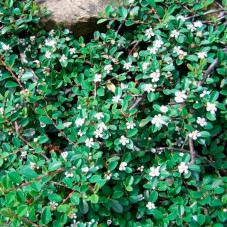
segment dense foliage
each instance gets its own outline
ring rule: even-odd
[[[226,139],[226,56],[225,13],[222,4],[212,0],[196,1],[174,0],[125,0],[120,7],[108,6],[104,17],[97,23],[107,23],[107,33],[94,32],[94,38],[86,44],[82,37],[77,41],[68,30],[64,30],[45,32],[36,28],[41,13],[36,4],[30,1],[8,0],[0,0],[0,162],[0,226],[108,226],[224,226],[227,220],[226,165],[224,151]]]

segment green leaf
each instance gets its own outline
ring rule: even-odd
[[[76,205],[79,205],[80,201],[80,194],[78,193],[74,193],[70,198],[71,202]]]
[[[118,202],[120,201],[115,200],[111,200],[111,206],[114,211],[118,213],[123,213],[123,206]]]
[[[91,198],[91,202],[94,203],[98,203],[99,199],[99,196],[97,194],[93,194],[90,198]]]
[[[33,179],[38,177],[38,175],[34,170],[29,167],[31,166],[20,166],[19,169],[20,173],[26,177],[31,178]]]
[[[51,172],[56,170],[60,168],[62,164],[62,162],[60,161],[55,161],[57,162],[50,163],[49,168],[48,166],[48,171]]]
[[[158,197],[158,193],[155,191],[151,192],[151,193],[149,197],[149,201],[153,203],[156,202],[156,201]]]
[[[9,172],[8,175],[11,180],[16,183],[21,183],[22,181],[19,173],[15,171],[11,172]]]
[[[118,163],[117,161],[113,161],[109,163],[108,167],[109,171],[112,171],[117,167]]]
[[[219,96],[219,92],[217,91],[213,91],[210,96],[209,102],[210,101],[212,103],[216,101],[217,100]]]
[[[127,20],[125,23],[126,26],[130,26],[134,24],[135,23],[131,20]]]
[[[156,5],[155,0],[147,0],[148,4],[154,8],[156,8]]]
[[[99,24],[103,23],[107,21],[107,19],[99,19],[97,22],[97,24]]]
[[[49,207],[45,207],[47,208],[44,208],[42,214],[41,215],[41,219],[42,223],[46,225],[47,224],[53,219],[51,217],[52,215]]]
[[[12,7],[14,2],[12,1],[14,0],[8,0],[8,8],[11,8]]]
[[[125,19],[127,17],[128,11],[125,7],[120,6],[119,9],[119,13],[121,16],[122,17]]]
[[[151,215],[152,213],[154,217],[158,219],[163,219],[163,215],[159,210],[155,209],[151,211]]]
[[[8,81],[5,85],[6,88],[17,87],[19,86],[18,83],[12,81]]]
[[[26,205],[22,205],[18,207],[17,210],[17,215],[20,216],[24,216],[27,212],[27,206]]]
[[[140,121],[139,126],[139,127],[143,127],[149,122],[151,121],[147,119],[144,119]]]
[[[52,124],[52,121],[46,116],[42,116],[40,117],[39,118],[40,122],[42,122],[44,124],[48,125]]]

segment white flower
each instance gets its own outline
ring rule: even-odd
[[[179,166],[178,167],[179,172],[182,173],[187,174],[188,172],[188,165],[185,164],[185,162],[181,162]]]
[[[112,72],[113,68],[111,64],[109,64],[105,66],[104,69],[107,73],[110,73],[111,70]]]
[[[126,170],[127,163],[125,162],[121,162],[120,167],[119,165],[119,170],[122,171]]]
[[[168,78],[172,76],[172,73],[168,71],[166,75],[165,74],[165,78]]]
[[[143,165],[137,168],[137,170],[141,172],[145,171],[144,170],[144,166]],[[137,150],[140,151],[140,149]]]
[[[75,54],[76,53],[76,49],[74,48],[70,48],[69,51],[71,55]]]
[[[95,74],[94,82],[101,82],[102,75],[100,74]]]
[[[152,47],[148,48],[148,49],[151,55],[152,54],[156,54],[158,50],[157,47]]]
[[[148,202],[146,206],[149,210],[155,209],[156,208],[154,203],[150,202]]]
[[[174,30],[172,31],[170,36],[173,37],[178,38],[178,37],[180,33],[176,30]]]
[[[67,178],[73,177],[73,173],[69,172],[71,171],[66,171],[65,174]]]
[[[134,58],[137,58],[139,54],[137,53],[139,52],[134,52],[133,55]]]
[[[187,27],[187,29],[191,31],[192,32],[196,30],[196,28],[192,25],[194,24],[188,24]]]
[[[107,171],[106,175],[105,173],[105,178],[108,180],[110,180],[112,176],[112,173],[109,171]]]
[[[79,136],[82,136],[86,134],[80,131],[82,130],[79,130],[78,133]]]
[[[150,38],[155,35],[154,34],[154,33],[152,28],[150,28],[145,31],[145,35],[149,38]]]
[[[207,123],[205,118],[198,117],[196,122],[202,127],[204,127]]]
[[[124,69],[128,70],[132,67],[131,63],[128,63],[126,62],[123,67]]]
[[[112,100],[114,103],[118,103],[121,99],[121,96],[119,95],[115,96],[112,98]]]
[[[152,120],[152,124],[153,124],[157,127],[159,127],[163,125],[161,124],[167,125],[167,123],[162,120],[162,118],[161,114],[158,114],[157,116],[156,114]]]
[[[217,110],[216,105],[208,102],[207,105],[206,110],[212,114],[216,114],[215,113]]]
[[[2,107],[0,107],[0,114],[2,114],[3,116],[4,112],[4,108]]]
[[[85,141],[85,145],[90,148],[91,147],[94,145],[93,138],[87,138]]]
[[[31,42],[34,42],[36,38],[35,36],[31,36],[30,39]]]
[[[158,39],[153,42],[154,47],[159,48],[165,43],[160,39]]]
[[[87,173],[89,171],[89,167],[84,167],[80,169],[83,170],[81,171]]]
[[[2,43],[2,49],[5,51],[7,51],[11,49],[10,45]]]
[[[112,220],[107,220],[107,225],[111,225],[112,224]],[[134,2],[134,0],[129,0],[130,5],[132,3]],[[133,2],[132,2],[133,1]]]
[[[137,196],[137,197],[139,200],[140,201],[144,200],[146,198],[142,195],[144,194],[140,194],[138,195]]]
[[[77,109],[80,109],[78,110],[82,109],[81,105],[78,105]]]
[[[187,99],[187,95],[184,93],[187,93],[183,90],[184,91],[179,91],[175,92],[175,101],[178,102],[183,102]]]
[[[27,155],[27,151],[22,151],[21,156],[22,159],[26,157]]]
[[[176,19],[179,20],[185,21],[186,19],[183,15],[179,15],[179,17],[178,15]]]
[[[77,118],[79,119],[76,119],[75,123],[77,127],[79,127],[83,125],[85,121],[85,119],[81,118]]]
[[[51,52],[47,51],[45,54],[45,57],[49,59],[50,59],[51,55]]]
[[[181,50],[181,47],[177,46],[176,45],[173,49],[173,53],[175,53],[179,54]]]
[[[100,119],[104,118],[104,116],[102,112],[98,112],[100,113],[96,113],[94,116],[97,120],[101,120]]]
[[[63,126],[67,128],[70,127],[72,124],[72,122],[66,122],[62,125],[65,125]]]
[[[144,88],[144,92],[145,91],[148,93],[152,92],[150,91],[154,92],[155,91],[155,87],[157,87],[157,84],[156,86],[152,84],[145,84]]]
[[[158,166],[157,168],[153,167],[150,168],[149,176],[153,177],[161,175],[160,174],[160,167]]]
[[[32,140],[36,143],[38,140],[39,139],[35,138]]]
[[[158,82],[160,77],[160,70],[158,69],[157,68],[156,72],[151,73],[150,76],[152,78],[152,82]]]
[[[160,111],[164,113],[168,112],[168,108],[166,106],[162,105],[160,108]]]
[[[201,21],[197,21],[195,22],[194,23],[194,27],[199,28],[203,26],[203,25]]]
[[[121,136],[120,143],[124,146],[129,143],[129,138],[128,140],[125,136]]]
[[[145,62],[144,62],[142,66],[142,69],[145,70],[147,69],[150,64],[151,63]]]
[[[46,124],[45,124],[41,122],[40,121],[40,126],[43,128],[47,127],[46,126]]]
[[[197,31],[196,34],[197,37],[202,37],[203,35],[201,31]]]
[[[200,52],[197,54],[199,59],[203,59],[207,57],[207,53],[205,52]]]
[[[36,165],[36,163],[32,162],[30,162],[30,167],[31,169],[35,169]]]
[[[45,45],[48,46],[54,47],[56,43],[56,41],[48,39],[45,40]]]
[[[189,137],[193,139],[193,140],[197,140],[197,138],[201,136],[200,132],[197,130],[194,131],[190,133],[189,132]]]
[[[133,122],[128,122],[126,123],[127,129],[133,129],[135,127],[135,123]]]
[[[102,138],[103,134],[102,136],[102,130],[98,129],[96,129],[94,133],[96,138]]]
[[[185,52],[181,50],[180,50],[178,54],[179,56],[177,57],[181,60],[183,60],[186,55],[187,57],[187,52]]]
[[[67,159],[68,153],[69,152],[64,151],[66,152],[61,153],[62,158],[65,160]]]
[[[210,93],[210,91],[203,91],[202,95],[201,93],[200,96],[202,99],[205,95],[209,95]]]
[[[102,122],[97,125],[99,126],[97,126],[99,130],[104,131],[102,130],[107,130],[107,126]]]
[[[64,63],[67,59],[67,57],[63,54],[59,60],[59,61]]]
[[[52,209],[56,209],[58,205],[58,203],[54,202],[50,202],[50,208]]]

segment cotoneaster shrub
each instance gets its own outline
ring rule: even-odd
[[[119,9],[111,5],[106,8],[106,14],[98,23],[107,22],[108,31],[104,33],[94,32],[94,38],[89,42],[85,43],[82,37],[77,41],[68,30],[44,32],[34,28],[39,19],[40,11],[32,1],[23,1],[9,0],[0,2],[0,148],[0,226],[150,226],[209,226],[220,227],[225,225],[227,220],[226,165],[224,151],[226,139],[226,34],[225,9],[222,4],[211,0],[201,1],[143,0],[123,2]]]

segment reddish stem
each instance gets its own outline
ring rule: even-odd
[[[5,68],[6,66],[6,68],[10,73],[14,79],[15,79],[22,90],[25,91],[24,87],[23,86],[20,81],[13,72],[11,68],[5,64],[5,63],[1,58],[0,60],[1,66],[2,64]]]
[[[62,205],[73,195],[75,191],[73,190],[63,201],[60,205]]]
[[[52,176],[52,175],[61,173],[63,170],[62,168],[59,169],[53,172],[49,173],[44,176],[35,178],[33,181],[30,181],[22,184],[17,187],[10,189],[6,191],[7,193],[11,191],[15,191],[25,186],[32,184],[32,183],[40,180],[44,177],[47,177]]]

